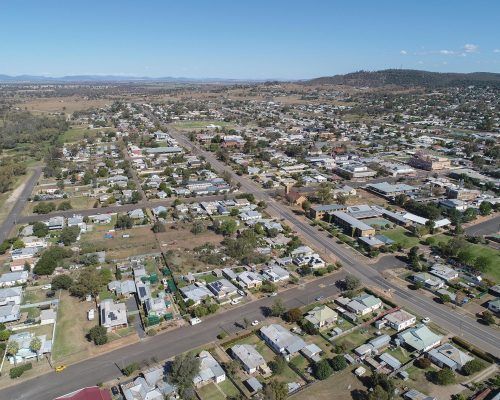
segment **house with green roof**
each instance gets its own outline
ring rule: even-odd
[[[403,344],[412,349],[418,352],[425,352],[437,346],[441,343],[443,336],[437,334],[431,331],[427,326],[422,324],[415,327],[410,328],[397,335],[397,337],[402,345]]]

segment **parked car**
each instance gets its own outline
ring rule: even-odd
[[[203,321],[200,318],[196,317],[190,319],[190,323],[191,325],[195,325],[200,323]]]
[[[422,323],[427,324],[431,321],[429,317],[426,317],[422,319]]]
[[[256,326],[260,323],[259,322],[258,320],[254,320],[251,324],[252,326]]]

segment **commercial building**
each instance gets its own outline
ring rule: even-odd
[[[409,165],[416,168],[425,170],[430,171],[449,169],[451,166],[450,160],[448,158],[435,156],[421,152],[416,152],[413,156],[409,161]]]

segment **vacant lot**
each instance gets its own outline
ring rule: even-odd
[[[306,389],[292,396],[291,399],[296,400],[307,400],[311,399],[318,400],[349,400],[353,398],[352,393],[361,390],[365,390],[365,388],[352,372],[353,368],[349,368],[339,373],[331,376],[331,377],[323,381],[317,381]]]
[[[61,199],[46,201],[52,203],[57,207],[60,203],[69,201],[71,203],[72,209],[76,211],[80,210],[84,210],[93,208],[93,206],[96,200],[95,198],[84,196],[80,196],[76,197],[70,197],[66,199]],[[41,202],[28,202],[25,207],[22,214],[25,215],[33,215],[33,208]]]
[[[197,121],[182,121],[172,124],[173,127],[180,130],[185,130],[204,129],[211,124],[222,127],[233,128],[233,124],[226,122],[222,121],[208,120],[201,120]]]
[[[110,259],[124,259],[130,257],[144,254],[155,253],[159,251],[158,246],[150,226],[139,227],[132,229],[121,231],[111,232],[112,238],[105,238],[105,234],[110,228],[110,226],[96,226],[94,231],[82,235],[82,244],[87,243],[91,245],[96,245],[101,249],[106,251],[106,257]],[[123,233],[130,236],[123,238]]]
[[[63,291],[60,300],[56,327],[55,342],[53,345],[53,359],[58,362],[70,360],[73,361],[87,357],[94,346],[88,342],[85,336],[91,328],[99,322],[87,320],[87,311],[91,308],[95,308],[95,302],[80,301],[79,299],[70,296],[67,292]]]
[[[18,104],[17,106],[31,112],[36,113],[62,112],[71,113],[78,110],[85,110],[91,108],[102,107],[107,104],[111,104],[113,100],[101,99],[95,99],[91,100],[83,98],[79,96],[74,96],[72,97],[50,98],[33,100]]]

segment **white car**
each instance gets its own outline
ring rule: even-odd
[[[422,319],[422,323],[427,324],[431,321],[429,317],[426,317]]]
[[[252,326],[256,326],[260,323],[259,322],[258,320],[254,320],[251,324]]]
[[[277,292],[274,292],[272,293],[268,296],[273,297],[277,296]]]
[[[193,325],[194,325],[198,324],[202,322],[200,318],[196,317],[194,319],[193,317],[190,321],[190,324]]]

